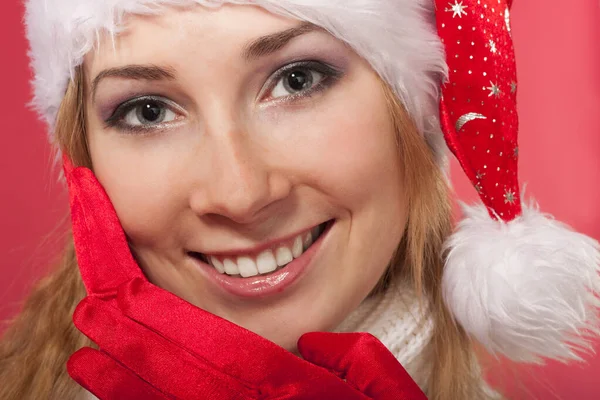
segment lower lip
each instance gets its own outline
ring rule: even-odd
[[[316,241],[299,257],[288,264],[283,268],[273,273],[266,275],[261,275],[247,278],[235,277],[219,273],[215,268],[197,258],[191,257],[199,266],[204,275],[213,283],[227,292],[237,296],[246,298],[263,297],[280,293],[287,289],[308,271],[312,260],[319,250],[324,239],[328,234],[334,223],[328,223],[326,228]]]

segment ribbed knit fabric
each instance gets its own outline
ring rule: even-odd
[[[427,302],[420,303],[413,289],[407,283],[390,286],[385,293],[366,299],[334,331],[339,332],[369,332],[379,339],[394,355],[424,392],[427,393],[431,375],[432,362],[430,348],[434,325],[431,314],[427,312]],[[501,399],[500,395],[481,377],[481,390],[489,399]],[[475,368],[476,374],[481,374],[481,368],[477,364]]]
[[[413,289],[406,285],[396,285],[388,288],[387,292],[369,298],[363,301],[360,306],[347,317],[334,331],[339,332],[367,332],[372,334],[380,340],[394,355],[419,386],[425,391],[428,385],[431,369],[425,353],[429,345],[434,325],[431,317],[426,311],[427,303],[420,304]]]

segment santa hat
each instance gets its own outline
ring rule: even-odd
[[[518,156],[516,98],[517,82],[509,19],[510,0],[244,0],[26,0],[26,20],[32,68],[34,72],[32,105],[46,121],[52,136],[56,115],[70,78],[87,53],[97,46],[100,32],[116,35],[125,28],[127,14],[158,14],[164,6],[194,6],[218,7],[225,3],[257,5],[274,13],[314,23],[353,47],[394,90],[436,156],[440,168],[446,170],[446,145],[455,155],[479,194],[483,204],[465,208],[465,217],[447,243],[447,259],[442,282],[446,304],[462,327],[490,350],[520,361],[536,361],[541,357],[564,359],[577,358],[576,351],[586,346],[585,338],[595,330],[600,286],[600,251],[597,241],[573,231],[522,201],[517,174]]]

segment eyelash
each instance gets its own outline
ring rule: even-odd
[[[275,89],[277,84],[288,74],[297,70],[303,71],[316,72],[323,75],[322,80],[310,88],[288,96],[267,100],[268,103],[292,103],[310,97],[319,92],[327,89],[332,86],[342,77],[343,73],[335,68],[325,63],[318,61],[300,61],[285,65],[277,70],[267,81],[266,87],[269,89],[261,91],[260,97],[263,97],[263,93],[270,93]],[[179,108],[172,105],[172,102],[159,96],[151,95],[147,95],[128,100],[118,106],[109,118],[105,120],[105,128],[116,128],[120,130],[132,133],[147,133],[161,130],[168,127],[173,122],[153,124],[148,124],[137,126],[133,126],[124,122],[125,117],[130,113],[150,101],[161,107],[165,107],[173,111]]]
[[[267,87],[269,88],[267,93],[273,91],[275,88],[277,83],[288,74],[296,70],[304,70],[319,73],[323,75],[323,78],[320,82],[309,89],[281,98],[274,99],[277,102],[293,102],[300,99],[310,97],[314,94],[330,87],[343,76],[342,72],[327,64],[319,61],[300,61],[285,65],[276,71],[268,81]]]

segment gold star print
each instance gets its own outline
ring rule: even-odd
[[[482,188],[480,184],[478,183],[474,186],[475,188],[475,190],[478,191],[476,192],[480,194],[482,192]]]
[[[513,81],[512,83],[511,81],[511,93],[515,93],[517,90],[517,83]]]
[[[489,40],[489,43],[491,52],[495,54],[497,51],[496,43],[492,40]]]
[[[462,4],[462,1],[458,2],[456,0],[454,4],[450,3],[448,3],[451,8],[446,8],[445,11],[448,12],[453,12],[453,18],[457,17],[462,18],[462,15],[467,15],[465,9],[468,8],[467,6]]]
[[[490,82],[491,86],[486,88],[486,89],[490,90],[490,93],[488,97],[494,96],[498,98],[501,92],[501,91],[497,85],[491,81]]]
[[[506,190],[504,196],[504,200],[505,204],[507,203],[514,204],[516,199],[515,193],[514,192],[510,190]]]
[[[476,179],[479,180],[481,180],[485,175],[485,173],[480,172],[482,171],[477,171],[476,175]]]
[[[518,158],[519,154],[519,148],[517,145],[514,149],[513,154],[514,158]]]

